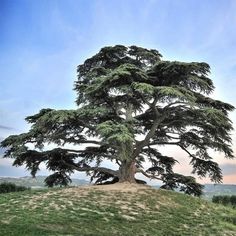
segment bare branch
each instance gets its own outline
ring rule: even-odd
[[[153,110],[155,114],[156,118],[152,126],[144,139],[144,140],[141,141],[137,143],[136,148],[135,152],[134,150],[133,158],[137,157],[141,151],[143,147],[147,146],[149,142],[149,141],[155,134],[155,132],[160,123],[164,120],[165,116],[160,117],[160,113],[158,111],[156,107],[157,99],[156,97],[153,102],[151,107]]]
[[[116,164],[120,167],[121,166],[121,162],[120,161],[116,159],[115,162],[116,160]]]
[[[92,167],[88,166],[84,167],[74,166],[74,168],[78,171],[96,171],[109,174],[114,176],[118,177],[118,171],[115,171],[111,169],[103,167]]]
[[[78,171],[84,172],[91,171],[96,171],[109,174],[114,176],[118,177],[118,171],[113,170],[108,168],[102,167],[92,167],[88,165],[80,166],[78,164],[74,163],[75,164],[67,163],[65,160],[61,159],[62,162],[68,166],[69,166]]]
[[[84,150],[80,150],[68,149],[62,149],[69,152],[80,153],[84,152]]]
[[[83,140],[77,139],[73,137],[68,137],[70,138],[65,138],[64,140],[64,144],[68,143],[67,142],[79,144],[94,144],[101,145],[101,142],[96,140]]]
[[[80,141],[78,140],[79,143],[86,143],[84,144],[88,143],[100,145],[102,143],[100,141],[92,140],[84,140]]]
[[[153,143],[149,143],[148,146],[155,145],[179,145],[180,142],[151,142]]]
[[[177,145],[188,154],[189,154],[190,157],[196,158],[194,155],[189,152],[186,148],[179,144]]]
[[[186,102],[177,101],[177,102],[170,103],[162,109],[165,109],[170,108],[172,105],[183,104],[182,107],[187,107],[187,105],[190,105]]]
[[[139,94],[144,103],[147,103],[145,104],[149,105],[150,108],[151,106],[153,104],[148,101],[147,100],[141,93]]]
[[[166,134],[167,137],[171,139],[176,139],[180,140],[180,137],[174,137]]]
[[[138,169],[137,168],[136,173],[140,173],[149,178],[152,179],[162,180],[162,179],[158,177],[159,176],[153,174],[149,174],[143,170],[142,169]]]

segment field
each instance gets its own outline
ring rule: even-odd
[[[217,185],[211,184],[206,184],[204,189],[204,193],[203,197],[206,199],[211,200],[213,196],[220,195],[236,195],[236,185],[222,184],[215,184]]]
[[[23,192],[0,194],[0,235],[8,236],[12,235],[21,236],[33,235],[37,236],[58,235],[99,236],[133,236],[174,235],[185,236],[216,235],[220,236],[225,235],[236,235],[236,210],[228,207],[224,207],[201,199],[170,191],[159,190],[148,187],[134,185],[116,184],[118,185],[102,186],[76,187],[38,190],[34,190]]]

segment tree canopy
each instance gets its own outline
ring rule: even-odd
[[[192,173],[200,177],[209,177],[214,182],[221,182],[222,178],[221,170],[210,154],[209,150],[219,151],[227,158],[233,158],[230,133],[233,128],[227,113],[235,108],[231,105],[208,96],[214,91],[213,81],[208,77],[210,70],[209,64],[202,62],[185,62],[161,60],[162,56],[157,50],[151,50],[135,46],[128,47],[120,45],[105,47],[77,68],[78,75],[75,84],[77,110],[65,110],[43,109],[36,114],[25,119],[31,124],[30,130],[26,133],[10,136],[1,142],[1,146],[7,148],[4,157],[14,158],[13,165],[18,166],[25,165],[33,176],[38,172],[41,163],[45,163],[47,169],[55,173],[47,177],[46,182],[47,186],[60,185],[67,185],[70,181],[70,175],[76,171],[85,171],[95,183],[103,183],[107,181],[111,183],[127,181],[133,183],[142,181],[135,178],[135,173],[140,173],[149,178],[163,181],[162,188],[173,190],[177,188],[188,194],[200,195],[203,187],[196,182],[194,177],[175,173],[173,167],[178,161],[178,157],[165,156],[160,152],[159,147],[173,145],[178,147],[190,156],[189,163],[192,167]],[[117,164],[117,170],[113,170],[103,166],[104,160],[109,160]],[[47,144],[55,144],[55,148],[49,149]],[[150,167],[145,169],[143,163],[149,163]]]

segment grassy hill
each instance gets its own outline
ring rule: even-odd
[[[36,188],[41,188],[45,187],[45,185],[44,181],[47,176],[38,176],[35,178],[30,177],[32,176],[27,176],[23,177],[16,178],[10,177],[0,177],[0,183],[6,182],[10,182],[15,184],[19,186],[22,186]],[[83,179],[72,179],[72,181],[71,186],[75,186],[88,185],[89,183],[90,182]]]
[[[148,187],[134,185],[116,184],[117,185],[103,186],[76,187],[29,191],[16,193],[0,194],[0,235],[8,236],[12,235],[23,236],[33,235],[37,236],[58,235],[99,236],[145,236],[149,236],[161,235],[166,236],[177,235],[181,236],[220,235],[236,235],[236,210],[211,203],[207,201],[171,191],[159,190]]]

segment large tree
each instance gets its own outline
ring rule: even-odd
[[[172,157],[161,154],[158,148],[163,145],[167,150],[170,145],[179,147],[188,154],[192,168],[192,173],[202,177],[209,176],[212,181],[221,183],[222,177],[221,169],[209,154],[209,150],[222,152],[226,158],[233,158],[233,152],[230,146],[231,142],[230,132],[233,128],[227,113],[235,108],[231,105],[209,97],[214,88],[212,80],[208,77],[210,70],[208,63],[169,61],[161,60],[161,54],[156,50],[151,50],[135,46],[128,47],[120,45],[112,47],[104,47],[94,56],[86,60],[84,64],[77,66],[78,77],[75,83],[75,90],[78,95],[76,102],[78,107],[76,110],[64,110],[42,109],[38,114],[25,118],[32,125],[29,132],[10,136],[1,142],[1,146],[6,148],[5,157],[15,158],[13,165],[18,166],[25,165],[33,176],[38,172],[40,164],[44,162],[48,170],[55,172],[45,179],[48,186],[69,184],[70,174],[76,171],[85,171],[97,184],[108,180],[112,183],[117,182],[143,182],[135,178],[135,173],[140,173],[147,177],[163,181],[163,188],[170,189],[178,188],[188,194],[201,195],[202,186],[191,176],[185,176],[174,172],[173,167],[178,161],[177,157]],[[104,159],[117,163],[118,169],[114,170],[102,166]],[[143,168],[144,163],[150,163],[148,170]],[[48,144],[54,144],[58,146],[50,150]]]

